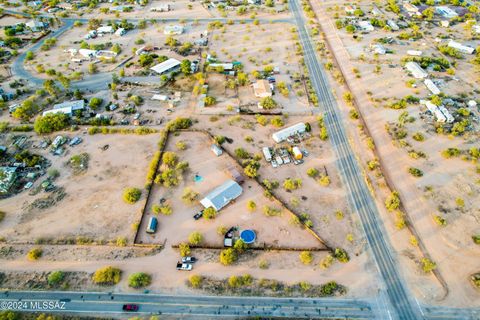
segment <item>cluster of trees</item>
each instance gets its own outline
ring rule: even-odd
[[[188,162],[184,161],[180,162],[176,153],[171,151],[168,151],[163,154],[162,158],[162,162],[166,168],[160,173],[156,177],[154,181],[157,184],[162,184],[166,187],[172,187],[178,185],[180,179],[182,174],[187,170],[188,170],[189,166]]]
[[[34,125],[34,129],[36,133],[41,134],[46,134],[65,129],[70,123],[70,119],[68,115],[61,113],[55,114],[48,114],[44,116],[38,116],[35,120]]]

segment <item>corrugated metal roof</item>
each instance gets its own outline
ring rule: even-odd
[[[219,211],[233,200],[237,198],[242,194],[243,190],[241,186],[236,182],[232,180],[227,180],[227,181],[215,189],[211,192],[203,199],[200,202],[205,208],[212,207],[216,210]]]

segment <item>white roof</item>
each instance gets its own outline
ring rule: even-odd
[[[437,13],[447,18],[453,18],[458,16],[458,15],[455,11],[450,8],[446,6],[439,6],[435,8],[436,13]]]
[[[374,28],[369,21],[359,21],[357,25],[365,31],[373,31],[374,29]]]
[[[273,134],[272,135],[272,139],[277,143],[281,142],[285,140],[296,133],[300,133],[305,132],[306,128],[305,124],[301,122],[281,130]]]
[[[232,70],[233,68],[233,63],[210,63],[209,66],[213,68],[219,67],[223,67],[224,70]]]
[[[230,179],[224,183],[216,188],[211,192],[203,199],[199,202],[206,208],[213,207],[217,212],[224,207],[232,201],[240,196],[243,191],[242,187],[236,182]]]
[[[424,83],[429,90],[430,90],[432,94],[437,95],[441,93],[440,89],[435,85],[433,81],[429,79],[425,79]]]
[[[182,26],[178,25],[166,25],[164,29],[164,34],[179,34],[183,33],[184,28]]]
[[[150,69],[158,73],[158,74],[162,74],[169,71],[174,68],[175,68],[180,65],[180,61],[177,60],[173,58],[171,58],[167,60],[159,64],[158,64],[151,68]]]
[[[84,49],[80,49],[79,48],[78,53],[81,55],[88,58],[89,57],[95,56],[97,51],[96,50]]]
[[[411,62],[407,62],[405,66],[407,69],[407,70],[411,72],[414,77],[418,79],[425,78],[429,75],[428,74],[425,70],[422,69],[418,63],[409,61]]]
[[[475,48],[463,45],[462,44],[452,40],[450,40],[448,44],[448,46],[456,49],[462,52],[463,53],[472,54],[475,50]]]
[[[153,100],[166,101],[168,100],[168,96],[164,95],[156,94],[154,94],[151,99]]]
[[[42,28],[44,27],[44,23],[40,21],[35,20],[31,20],[25,24],[28,27],[32,29],[38,28]]]
[[[53,109],[60,109],[68,107],[70,107],[74,110],[79,110],[84,109],[85,105],[85,104],[84,100],[75,100],[73,101],[67,101],[57,104],[56,103],[53,107]]]
[[[100,33],[113,33],[114,31],[112,26],[102,26],[98,28],[97,27],[97,32]]]
[[[407,50],[407,54],[413,56],[420,56],[422,55],[422,51],[416,50]]]

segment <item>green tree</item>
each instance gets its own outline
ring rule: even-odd
[[[66,128],[69,124],[70,119],[67,114],[59,113],[54,114],[49,114],[42,116],[37,117],[34,123],[34,130],[39,134],[47,134],[53,132],[62,130]]]
[[[25,56],[25,60],[28,61],[30,61],[34,59],[35,57],[34,53],[31,51],[27,51]]]
[[[149,54],[141,54],[139,57],[139,65],[142,67],[148,67],[152,65],[154,61],[153,56]]]
[[[268,110],[273,109],[277,107],[277,103],[273,98],[269,97],[266,97],[261,99],[260,104],[264,110],[265,109]]]
[[[236,251],[233,248],[229,248],[221,251],[219,259],[220,259],[220,263],[226,266],[233,264],[238,258]]]
[[[128,283],[129,287],[136,288],[140,288],[145,287],[151,284],[151,275],[141,272],[137,272],[139,273],[134,273],[130,275],[128,279]]]
[[[51,286],[56,286],[62,282],[65,276],[65,273],[61,271],[52,271],[54,272],[50,272],[47,278],[48,284]]]
[[[103,102],[103,99],[95,97],[94,97],[90,99],[89,103],[89,107],[95,110],[99,107],[100,107]]]
[[[190,60],[186,59],[183,59],[180,65],[181,72],[187,75],[191,74],[191,64]]]
[[[123,193],[123,199],[126,203],[131,204],[133,204],[139,200],[142,194],[142,192],[140,189],[131,187],[132,188],[126,188]]]
[[[162,157],[162,162],[166,165],[170,167],[174,167],[177,163],[178,161],[178,157],[176,153],[174,152],[168,151],[164,153]]]
[[[120,282],[121,276],[121,270],[117,268],[110,266],[106,266],[95,271],[95,272],[92,278],[93,283],[101,285],[114,285]]]

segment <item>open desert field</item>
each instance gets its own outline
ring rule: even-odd
[[[76,147],[67,147],[64,156],[52,156],[48,150],[36,149],[32,150],[51,161],[51,169],[57,169],[60,175],[55,181],[58,190],[48,193],[41,191],[32,196],[27,189],[15,196],[2,200],[2,210],[7,214],[0,227],[1,235],[9,242],[32,243],[39,239],[60,239],[82,237],[96,241],[103,240],[114,240],[118,237],[123,237],[131,241],[134,231],[130,226],[137,221],[145,198],[133,205],[124,203],[122,199],[123,189],[129,187],[143,188],[148,164],[155,151],[158,135],[139,136],[119,135],[98,135],[92,136],[79,134],[85,141]],[[67,162],[73,155],[88,154],[88,168],[80,174],[75,175]],[[44,179],[39,178],[31,190],[35,190]],[[39,144],[41,140],[37,138],[32,138],[34,144]],[[101,149],[108,144],[108,150]],[[73,137],[72,133],[65,135]]]

